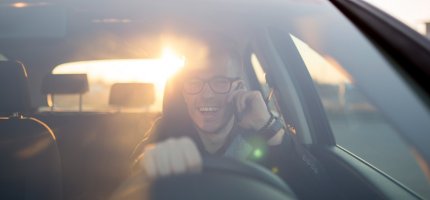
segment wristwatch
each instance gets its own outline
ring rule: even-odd
[[[268,140],[272,138],[274,136],[283,128],[283,124],[281,123],[280,119],[276,117],[273,115],[271,115],[271,117],[269,121],[263,128],[259,130],[257,134],[261,136],[265,139]]]

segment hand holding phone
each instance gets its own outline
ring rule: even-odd
[[[235,109],[235,116],[237,120],[239,125],[243,128],[248,129],[252,129],[256,131],[260,130],[267,122],[270,118],[270,114],[265,103],[264,99],[259,91],[248,91],[244,88],[237,87],[230,96],[229,101],[232,102]]]

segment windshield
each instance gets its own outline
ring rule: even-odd
[[[67,1],[25,2],[6,1],[0,4],[0,95],[0,134],[1,157],[8,165],[2,171],[1,183],[10,195],[27,195],[36,199],[105,199],[114,196],[134,177],[141,177],[138,189],[153,183],[161,177],[183,186],[193,186],[180,175],[196,175],[200,186],[210,188],[183,192],[202,195],[228,194],[229,183],[241,183],[242,193],[278,194],[271,189],[302,199],[352,197],[375,198],[430,198],[428,163],[413,143],[404,139],[406,134],[425,135],[429,114],[426,104],[427,94],[416,94],[421,90],[402,70],[404,66],[388,53],[385,46],[375,44],[374,39],[365,34],[329,1],[310,0],[228,1],[146,1]],[[264,167],[262,174],[240,165],[208,163],[206,158],[233,159]],[[212,183],[226,186],[214,193]],[[160,193],[170,194],[171,187],[163,186]],[[264,184],[252,187],[253,181]]]

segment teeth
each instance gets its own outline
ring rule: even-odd
[[[204,112],[212,112],[217,111],[220,109],[216,107],[199,107],[199,111]]]

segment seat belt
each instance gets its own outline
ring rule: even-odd
[[[288,123],[286,128],[293,142],[294,147],[300,158],[309,168],[314,173],[312,174],[319,175],[321,171],[321,170],[317,160],[304,146],[298,139],[296,133],[296,131],[294,127]]]
[[[294,126],[289,123],[287,119],[284,117],[285,125],[285,130],[289,136],[292,140],[292,144],[296,152],[300,159],[311,172],[315,178],[320,184],[318,185],[324,187],[325,190],[327,190],[327,193],[323,193],[329,197],[339,198],[339,196],[332,184],[333,183],[327,173],[323,166],[309,150],[301,143],[297,137],[297,132]],[[270,88],[265,100],[267,106],[269,102],[274,95],[275,89],[274,87],[268,87]]]
[[[328,195],[323,198],[338,199],[342,197],[333,185],[335,183],[331,179],[324,167],[310,151],[301,143],[297,137],[296,131],[294,127],[287,123],[287,130],[292,140],[292,143],[297,153],[300,158],[310,170],[315,178],[319,183],[319,187],[323,188],[324,192],[323,195]]]

